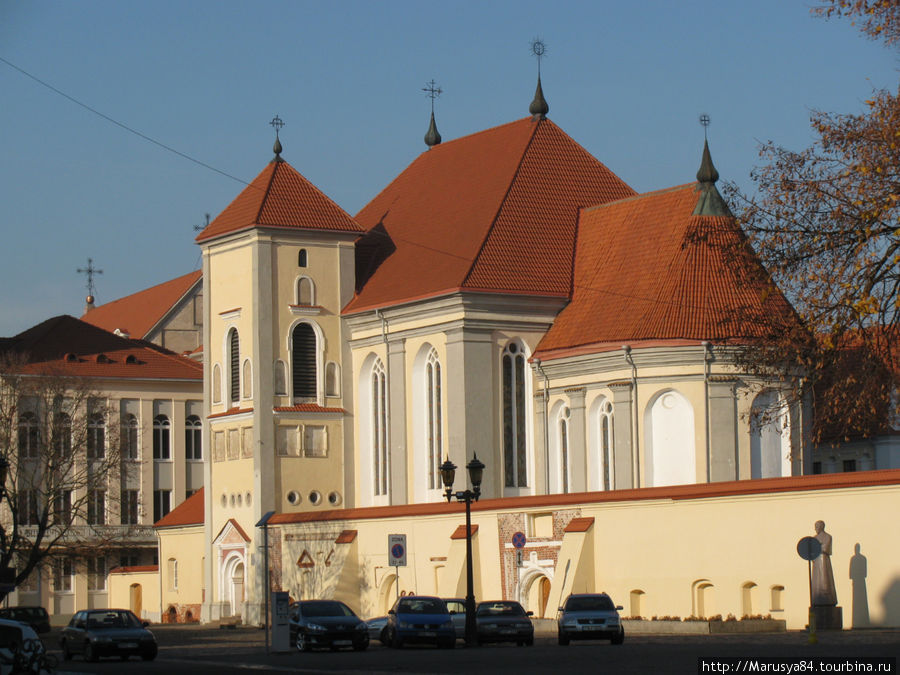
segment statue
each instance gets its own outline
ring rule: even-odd
[[[812,561],[812,606],[817,607],[835,607],[837,603],[835,585],[831,562],[832,546],[832,536],[825,531],[825,522],[820,520],[815,523],[814,528],[816,533],[815,538],[820,542],[822,549],[820,555]]]

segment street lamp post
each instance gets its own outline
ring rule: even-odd
[[[453,493],[452,487],[455,477],[456,466],[447,458],[440,468],[441,477],[445,488],[445,497],[449,503],[454,498],[465,503],[466,511],[466,592],[465,605],[466,609],[465,640],[466,646],[475,646],[477,642],[477,631],[475,613],[475,600],[474,596],[471,518],[471,501],[478,501],[481,492],[480,487],[485,466],[474,454],[473,459],[466,465],[472,489]]]

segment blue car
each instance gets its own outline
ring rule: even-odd
[[[392,648],[401,648],[404,644],[423,643],[451,649],[455,646],[456,634],[446,603],[442,598],[426,596],[406,596],[398,599],[389,613],[387,625],[385,629],[388,642]]]

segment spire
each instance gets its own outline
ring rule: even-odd
[[[285,161],[280,156],[283,149],[280,142],[279,133],[280,129],[285,125],[277,114],[269,124],[276,130],[276,139],[273,148],[275,155],[272,161],[279,162]]]
[[[430,148],[441,143],[442,139],[437,129],[434,114],[434,102],[437,97],[441,95],[442,89],[436,85],[433,78],[422,89],[431,100],[431,115],[429,127],[424,138],[424,142]]]
[[[700,166],[696,175],[698,183],[697,190],[701,192],[696,206],[692,215],[719,216],[730,216],[731,214],[725,202],[718,191],[715,185],[719,178],[719,174],[712,161],[706,137],[706,129],[709,125],[710,119],[708,115],[702,114],[699,121],[704,128],[704,147]]]
[[[541,81],[541,61],[546,52],[546,47],[543,41],[538,38],[532,39],[531,48],[532,54],[537,58],[538,64],[538,74],[537,85],[534,98],[529,107],[529,111],[535,120],[545,119],[550,107],[544,97]]]
[[[549,111],[549,106],[544,97],[542,89],[541,80],[539,74],[534,98],[529,107],[529,111],[535,119],[545,119],[547,114]]]

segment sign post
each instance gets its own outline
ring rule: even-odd
[[[390,534],[388,538],[388,552],[389,566],[395,567],[396,590],[397,598],[399,598],[399,567],[407,565],[406,553],[407,549],[407,539],[405,534]]]
[[[810,603],[809,603],[808,626],[809,635],[808,640],[809,645],[818,643],[816,632],[816,621],[813,608],[812,587],[812,561],[821,555],[822,549],[820,541],[814,537],[807,536],[802,538],[797,545],[797,552],[801,558],[808,561],[809,591]]]

